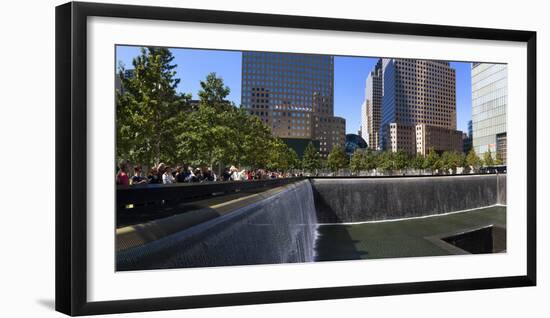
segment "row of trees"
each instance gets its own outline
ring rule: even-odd
[[[256,116],[252,116],[226,99],[230,92],[230,88],[224,85],[223,80],[211,72],[201,84],[198,105],[190,103],[192,95],[177,93],[176,89],[181,80],[176,76],[174,57],[167,48],[142,48],[139,56],[133,59],[133,72],[128,76],[123,65],[119,66],[118,72],[121,82],[121,90],[116,92],[117,159],[145,164],[168,163],[185,163],[197,166],[204,165],[212,167],[223,164],[239,165],[284,171],[298,166],[298,157],[295,151],[285,145],[282,140],[272,136],[269,128]]]
[[[483,166],[491,166],[503,164],[497,153],[496,159],[494,159],[490,151],[486,152],[482,158],[479,158],[473,149],[466,155],[462,153],[454,151],[446,151],[441,154],[432,149],[429,152],[426,156],[419,155],[413,156],[403,151],[392,152],[386,151],[387,152],[357,151],[349,158],[342,147],[333,148],[326,161],[322,160],[317,154],[314,146],[310,143],[306,149],[301,168],[307,171],[313,171],[317,169],[328,169],[332,171],[336,171],[340,169],[349,169],[354,172],[365,171],[376,169],[380,171],[391,171],[411,169],[437,171],[435,170],[450,171],[456,172],[457,167],[464,167],[474,169],[478,169]]]
[[[484,154],[484,159],[479,158],[473,149],[466,155],[460,152],[454,151],[446,151],[440,154],[431,148],[426,156],[419,155],[413,156],[403,151],[374,153],[369,151],[359,152],[355,152],[351,158],[349,168],[355,172],[364,170],[379,169],[383,171],[404,170],[406,169],[429,170],[433,171],[438,170],[455,172],[458,167],[478,169],[482,166],[491,166],[502,163],[500,158],[494,160],[490,151]]]

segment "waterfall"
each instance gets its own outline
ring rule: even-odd
[[[306,180],[285,187],[282,191],[219,217],[144,245],[117,253],[117,270],[132,270],[160,268],[174,268],[283,263],[308,262],[314,261],[314,252],[316,229],[316,214],[311,183]]]
[[[319,223],[342,223],[398,219],[438,214],[490,206],[497,204],[506,204],[506,174],[500,175],[445,176],[423,177],[364,178],[313,179],[312,184]]]

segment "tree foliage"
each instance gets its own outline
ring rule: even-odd
[[[459,153],[455,151],[445,151],[440,158],[440,160],[439,167],[445,171],[447,174],[451,169],[454,174],[456,172],[456,168],[462,165],[464,161],[464,160],[463,156]]]
[[[425,168],[425,158],[421,154],[417,153],[415,157],[411,159],[411,167],[415,169],[420,170]]]
[[[473,148],[468,153],[465,159],[465,165],[473,168],[474,169],[478,169],[482,164],[481,159],[479,158]]]
[[[335,172],[339,170],[348,166],[349,162],[348,156],[345,152],[344,147],[334,146],[336,147],[333,147],[328,156],[327,160],[327,164],[330,170]]]
[[[275,138],[271,144],[270,153],[267,165],[267,168],[274,170],[281,171],[285,172],[298,167],[298,158],[297,154],[294,150],[290,148],[279,138]]]
[[[424,163],[424,169],[431,169],[432,171],[436,170],[440,168],[440,163],[441,163],[439,154],[438,154],[433,148],[429,149],[428,154],[425,158]]]
[[[367,170],[365,162],[366,164],[365,156],[366,152],[364,151],[356,150],[352,155],[350,161],[350,169],[354,172],[356,173],[360,171]]]
[[[396,170],[395,162],[393,152],[389,151],[384,151],[377,156],[377,169],[379,169],[383,171],[391,171]]]
[[[365,170],[369,171],[375,169],[377,169],[376,168],[378,164],[378,157],[375,152],[371,151],[372,150],[367,150],[364,155],[363,160],[363,162]]]
[[[310,141],[307,146],[304,152],[302,160],[302,167],[305,171],[312,172],[316,170],[321,168],[321,160],[320,155],[318,151],[311,141]]]
[[[487,166],[491,166],[495,165],[495,163],[492,154],[490,150],[488,150],[484,153],[483,158],[483,165],[487,167]]]
[[[162,161],[170,161],[175,158],[174,139],[179,127],[178,123],[183,121],[185,117],[185,109],[191,96],[184,94],[179,94],[175,91],[180,80],[174,76],[177,65],[172,63],[174,58],[168,49],[150,47],[141,49],[140,55],[133,59],[133,70],[130,74],[123,65],[119,66],[118,73],[122,89],[116,91],[116,121],[117,159],[128,159],[132,161],[150,164]]]
[[[213,72],[208,74],[205,80],[200,82],[201,89],[198,94],[200,99],[199,100],[199,105],[205,105],[216,108],[219,110],[228,110],[231,104],[227,99],[226,99],[230,92],[230,88],[224,84],[223,79],[219,77],[217,77],[215,72]]]
[[[242,137],[236,129],[227,123],[238,121],[240,113],[236,111],[220,112],[213,107],[206,105],[199,105],[198,109],[190,113],[184,122],[174,145],[177,150],[177,161],[195,165],[205,165],[212,166],[217,163],[226,163],[238,161],[238,157],[240,150],[240,145],[239,141]]]
[[[384,171],[388,171],[393,169],[397,167],[396,159],[394,154],[390,152],[375,152],[371,150],[367,149],[368,150],[354,152],[350,160],[350,169],[355,172],[364,171],[370,171],[374,169],[380,169]],[[409,166],[409,163],[405,163],[401,162],[401,165]]]
[[[417,169],[429,169],[433,171],[442,170],[446,173],[456,173],[457,168],[465,165],[470,160],[475,162],[475,153],[471,154],[465,158],[463,153],[455,151],[445,151],[440,155],[432,148],[425,157],[420,154],[412,155],[406,152],[402,151],[393,152],[389,151],[380,152],[364,151],[356,151],[352,156],[350,162],[350,168],[355,173],[362,171],[368,171],[374,169],[387,172],[390,171],[405,170],[410,168]]]
[[[395,169],[399,170],[403,170],[409,168],[411,164],[410,165],[411,162],[409,154],[402,150],[396,151],[398,152],[393,153],[392,158],[394,162],[394,165]]]

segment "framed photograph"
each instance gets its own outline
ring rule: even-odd
[[[467,290],[536,285],[536,32],[524,31],[173,8],[72,2],[56,7],[56,310],[71,315],[84,315]]]

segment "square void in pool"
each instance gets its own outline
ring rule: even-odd
[[[506,251],[506,231],[503,227],[491,225],[462,233],[442,238],[442,240],[467,252],[473,254],[495,253],[504,252]]]

